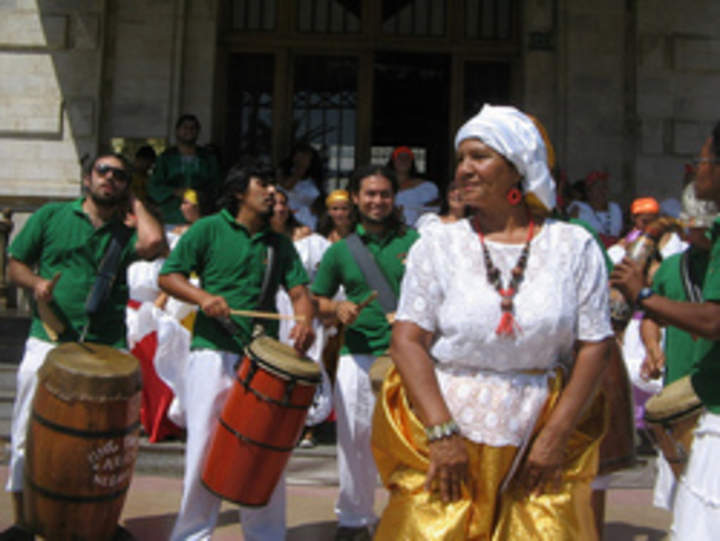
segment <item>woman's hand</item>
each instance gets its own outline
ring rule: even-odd
[[[518,477],[518,483],[529,494],[540,494],[548,485],[552,491],[559,489],[564,461],[564,452],[566,448],[568,438],[563,435],[556,434],[547,429],[542,429],[533,443]]]
[[[337,304],[336,309],[336,314],[339,321],[343,324],[347,326],[352,324],[356,319],[358,317],[359,311],[358,305],[350,301],[342,301]]]
[[[640,377],[645,380],[656,379],[662,375],[665,365],[665,360],[666,360],[664,352],[655,350],[649,347],[646,351],[646,355],[640,369]]]
[[[464,441],[458,434],[436,440],[428,444],[430,463],[424,488],[430,492],[434,489],[439,491],[443,502],[447,503],[459,500],[461,496],[461,486],[468,480],[469,472],[469,459]]]

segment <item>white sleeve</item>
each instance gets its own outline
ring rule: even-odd
[[[430,332],[434,332],[437,325],[437,316],[442,300],[442,289],[435,269],[432,235],[420,237],[411,248],[406,261],[406,268],[401,287],[400,297],[396,314],[396,320],[410,321]]]
[[[603,255],[595,240],[587,233],[577,255],[574,274],[576,282],[578,307],[577,327],[576,332],[577,339],[585,341],[599,341],[613,334],[610,321],[608,276]]]

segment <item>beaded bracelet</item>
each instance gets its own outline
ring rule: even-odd
[[[441,424],[431,426],[424,429],[429,443],[442,439],[447,438],[455,434],[459,434],[460,430],[455,421],[452,419]]]

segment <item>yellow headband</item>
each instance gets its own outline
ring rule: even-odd
[[[350,202],[349,193],[345,190],[339,189],[331,192],[327,197],[325,203],[327,207],[335,203],[342,202]]]
[[[195,205],[199,204],[198,203],[198,198],[197,193],[195,190],[191,189],[187,189],[184,193],[183,195],[183,199]]]

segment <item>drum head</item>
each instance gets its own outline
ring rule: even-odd
[[[648,400],[645,405],[645,419],[649,422],[663,422],[673,420],[689,414],[702,407],[702,403],[692,386],[690,376],[688,375],[664,387],[661,392],[655,395]]]
[[[134,357],[115,348],[105,345],[90,343],[63,343],[49,352],[39,373],[39,382],[44,385],[55,395],[66,401],[76,400],[103,401],[123,399],[129,398],[140,390],[142,384],[138,361]]]
[[[247,349],[248,355],[273,372],[286,379],[294,379],[305,380],[314,384],[320,382],[321,374],[319,366],[309,358],[300,356],[293,347],[266,336],[261,336],[251,342]]]

